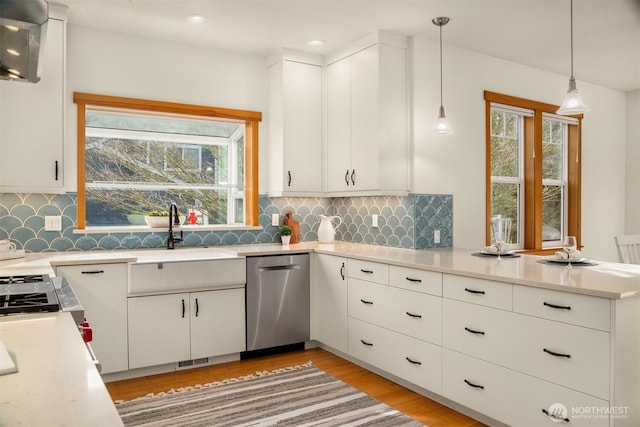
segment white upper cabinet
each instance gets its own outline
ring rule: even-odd
[[[37,84],[6,81],[0,81],[0,192],[36,192],[55,193],[64,191],[63,168],[64,142],[64,91],[65,45],[66,19],[54,19],[50,16],[47,29],[41,79]]]
[[[269,190],[270,196],[319,194],[322,190],[322,60],[315,57],[288,52],[270,60],[269,75],[269,170],[270,177]]]
[[[408,192],[407,52],[405,38],[380,32],[372,36],[361,39],[345,51],[328,58],[326,70],[327,86],[327,128],[326,173],[327,191],[333,194],[404,194]]]

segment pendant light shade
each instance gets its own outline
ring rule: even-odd
[[[574,115],[586,113],[590,110],[585,104],[577,90],[576,83],[573,73],[573,0],[570,0],[570,21],[571,43],[571,74],[569,82],[569,88],[560,108],[555,112],[559,115]]]
[[[440,105],[437,119],[434,125],[434,131],[436,134],[447,135],[453,134],[454,132],[449,123],[446,117],[443,102],[443,64],[442,57],[443,59],[442,50],[442,27],[448,23],[450,19],[447,17],[437,17],[432,20],[433,24],[439,27],[440,35]]]

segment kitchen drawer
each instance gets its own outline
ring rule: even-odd
[[[361,280],[355,279],[349,279],[348,284],[348,303],[347,310],[348,316],[379,325],[385,326],[386,320],[389,311],[390,287]]]
[[[609,299],[602,298],[523,286],[514,286],[513,293],[513,311],[562,322],[607,331],[611,330],[611,303]]]
[[[441,368],[442,358],[441,347],[421,341],[357,319],[349,318],[348,323],[348,351],[349,355],[399,377],[436,393],[441,393]]]
[[[438,345],[441,343],[442,307],[442,298],[377,284],[350,278],[348,286],[348,316],[355,318]]]
[[[390,358],[384,360],[383,369],[405,380],[438,394],[442,393],[441,392],[442,347],[422,341],[396,332],[389,331],[383,335],[384,339],[384,344],[389,347]]]
[[[572,426],[581,426],[600,427],[609,426],[608,416],[584,416],[584,411],[596,409],[607,411],[609,402],[502,367],[452,351],[443,349],[443,379],[442,394],[446,397],[504,423],[515,426],[538,427],[562,425],[558,419],[552,419],[544,411],[555,413],[555,408],[566,409],[566,416]]]
[[[348,317],[348,354],[362,361],[381,368],[388,364],[387,360],[392,360],[392,350],[387,344],[384,336],[386,331],[384,328],[356,319]]]
[[[193,261],[158,263],[138,264],[129,265],[129,295],[146,294],[154,294],[224,288],[242,286],[246,285],[246,269],[245,258],[239,259],[227,259],[200,261]]]
[[[395,266],[391,265],[389,269],[389,285],[413,291],[425,293],[438,296],[442,296],[442,273],[403,267]]]
[[[430,295],[390,287],[389,298],[386,302],[386,314],[384,326],[392,330],[421,340],[430,342],[441,346],[442,340],[442,298]]]
[[[443,299],[443,347],[451,349],[485,360],[505,366],[511,363],[515,353],[511,339],[513,328],[511,324],[514,313],[448,299]]]
[[[518,314],[514,313],[511,325],[513,332],[510,345],[515,351],[515,355],[509,363],[508,367],[554,383],[604,399],[609,401],[610,339],[610,334],[606,332]]]
[[[389,265],[379,263],[352,259],[348,259],[348,273],[349,277],[368,281],[386,285],[389,283]]]
[[[443,274],[443,297],[498,308],[505,310],[512,310],[512,291],[513,285],[505,283],[495,282],[487,280],[454,275]]]

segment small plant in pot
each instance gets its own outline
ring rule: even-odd
[[[280,235],[281,239],[283,245],[287,245],[289,244],[292,233],[292,227],[291,227],[287,225],[284,225],[279,228],[278,233]]]

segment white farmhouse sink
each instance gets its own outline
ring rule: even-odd
[[[129,263],[129,296],[209,290],[243,287],[246,282],[246,259],[232,252],[217,248],[187,248],[172,250],[145,250],[131,252],[137,257],[137,261]]]

